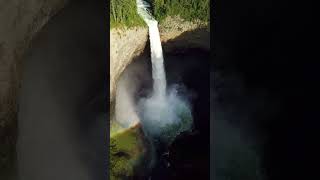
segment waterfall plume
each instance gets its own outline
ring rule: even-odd
[[[145,133],[163,141],[169,144],[180,132],[190,129],[192,125],[192,117],[190,109],[191,109],[190,105],[187,100],[178,94],[178,86],[173,86],[167,89],[166,75],[165,71],[164,60],[158,24],[150,12],[151,6],[147,1],[137,0],[137,10],[139,15],[141,16],[148,26],[149,30],[149,34],[151,58],[152,68],[153,90],[149,97],[140,99],[138,103],[138,108],[142,123]]]

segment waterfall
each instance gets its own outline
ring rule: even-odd
[[[148,26],[149,30],[150,45],[151,51],[152,72],[153,84],[153,96],[159,100],[163,100],[165,99],[166,91],[166,78],[164,66],[164,60],[162,51],[162,47],[160,37],[158,26],[158,22],[154,19],[149,11],[149,10],[151,6],[145,1],[141,0],[137,0],[137,10],[139,15],[141,16]]]
[[[179,133],[191,129],[192,125],[192,116],[188,100],[178,93],[178,85],[167,88],[166,78],[162,48],[158,26],[158,22],[154,19],[149,10],[151,7],[147,1],[141,0],[137,0],[137,10],[139,15],[141,16],[148,26],[149,30],[150,45],[151,51],[152,72],[153,84],[153,91],[150,97],[140,99],[138,103],[138,109],[143,127],[144,131],[148,136],[151,135],[153,139],[159,140],[169,145]]]

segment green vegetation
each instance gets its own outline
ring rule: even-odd
[[[139,169],[142,163],[141,163],[146,150],[144,146],[144,138],[142,138],[142,132],[139,126],[136,126],[119,133],[113,135],[110,139],[110,167],[111,180],[125,179],[131,177],[136,173],[136,169]]]
[[[205,22],[209,22],[210,18],[210,0],[154,0],[153,7],[154,5],[154,15],[156,19],[160,22],[164,20],[167,16],[174,16],[178,15],[185,20],[190,21],[196,20],[197,19]]]
[[[129,27],[136,26],[143,26],[145,25],[143,20],[137,13],[136,0],[110,0],[110,28],[125,26]]]
[[[114,136],[115,134],[120,133],[120,132],[125,130],[125,128],[121,127],[121,125],[117,122],[115,120],[111,120],[110,123],[110,136]]]
[[[155,17],[160,23],[168,16],[174,16],[178,15],[182,18],[188,21],[192,21],[197,19],[203,21],[208,22],[210,19],[210,0],[147,0],[152,3],[153,7],[153,13]],[[146,26],[142,19],[137,13],[136,0],[110,0],[110,28],[126,26],[128,27],[137,26]]]

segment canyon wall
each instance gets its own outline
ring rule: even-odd
[[[68,0],[9,0],[11,1],[4,0],[0,0],[0,23],[1,21],[0,30],[0,133],[2,128],[7,123],[9,114],[13,111],[15,111],[15,107],[16,91],[19,86],[19,66],[23,54],[30,44],[31,41],[34,36],[46,23],[54,14],[64,7]]]
[[[110,104],[114,101],[116,85],[117,80],[127,65],[131,62],[133,58],[137,56],[144,50],[145,46],[148,41],[148,31],[147,27],[139,27],[141,28],[123,29],[112,29],[110,32]],[[179,49],[194,48],[210,49],[210,30],[207,24],[200,22],[189,22],[185,21],[178,16],[175,17],[167,17],[164,21],[160,23],[159,28],[164,53],[172,51]]]
[[[20,79],[20,65],[23,60],[23,56],[25,52],[29,47],[32,39],[42,27],[46,24],[49,19],[65,6],[68,0],[0,0],[0,156],[1,154],[0,163],[0,171],[2,167],[4,167],[11,162],[15,152],[14,148],[16,139],[17,131],[16,125],[17,117],[17,102]],[[2,174],[0,173],[0,180]]]

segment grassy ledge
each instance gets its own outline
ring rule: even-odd
[[[126,26],[124,27],[144,26],[145,26],[145,24],[143,20],[137,13],[136,0],[110,0],[110,28],[116,28]]]
[[[209,22],[210,14],[210,0],[154,0],[153,3],[153,12],[156,19],[161,23],[166,17],[170,16],[174,16],[178,15],[183,19],[187,21],[191,21],[198,20],[205,22]]]
[[[113,135],[110,139],[110,155],[109,153],[110,161],[110,176],[111,180],[118,180],[127,179],[134,176],[141,167],[143,169],[142,165],[142,161],[144,158],[146,150],[144,146],[145,144],[141,128],[139,125],[137,125],[126,130]]]
[[[155,18],[161,23],[166,17],[171,16],[175,16],[179,15],[183,19],[187,21],[192,21],[199,20],[205,22],[210,22],[210,0],[148,0],[153,6],[152,10]],[[110,28],[129,27],[142,26],[146,26],[144,22],[141,17],[137,13],[136,0],[110,0]]]

